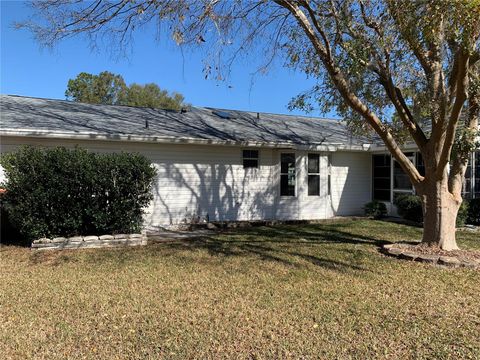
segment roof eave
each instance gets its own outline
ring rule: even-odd
[[[4,129],[0,129],[0,136],[24,137],[33,138],[41,138],[75,140],[88,140],[119,141],[145,143],[180,144],[205,145],[240,146],[249,147],[256,147],[307,150],[316,151],[366,151],[370,148],[370,144],[358,145],[332,144],[325,143],[319,144],[299,144],[292,142],[271,142],[249,141],[204,139],[183,137],[168,137],[145,135],[111,134],[100,134],[84,132],[65,132],[41,130],[21,129]]]

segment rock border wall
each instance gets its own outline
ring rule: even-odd
[[[52,250],[71,249],[94,248],[110,247],[131,246],[139,246],[148,244],[146,234],[117,234],[115,235],[89,236],[79,236],[66,238],[64,237],[59,237],[51,239],[47,238],[43,238],[33,241],[31,246],[32,250]]]

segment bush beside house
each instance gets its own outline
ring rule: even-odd
[[[367,203],[364,207],[364,211],[366,216],[375,219],[379,219],[386,216],[387,214],[387,209],[385,203],[378,201],[374,200],[374,201]]]
[[[476,225],[480,225],[480,198],[475,198],[477,199],[473,199],[469,200],[468,214],[467,223],[470,224]]]
[[[394,204],[397,208],[398,213],[402,218],[419,223],[423,222],[423,215],[421,198],[416,195],[407,194],[403,194],[395,197]],[[475,210],[472,213],[469,209],[469,205],[473,200],[464,200],[458,212],[457,219],[457,227],[464,226],[466,222],[470,222],[470,218],[476,217],[475,215],[471,215]],[[477,212],[478,215],[478,209]]]
[[[421,198],[419,196],[408,194],[400,194],[395,197],[393,202],[397,209],[398,214],[404,219],[420,223],[423,221],[423,214]]]
[[[11,222],[27,239],[31,240],[42,237],[127,233],[138,232],[141,228],[144,209],[153,198],[151,190],[156,171],[148,159],[141,155],[128,153],[110,154],[100,154],[77,148],[71,150],[61,147],[49,149],[34,148],[26,146],[15,152],[2,155],[1,161],[7,180],[2,186],[7,190],[4,195],[3,204]]]

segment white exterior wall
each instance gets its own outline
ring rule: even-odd
[[[307,151],[281,150],[263,148],[259,150],[259,169],[244,169],[242,161],[242,147],[205,145],[167,144],[156,144],[91,140],[73,140],[7,137],[1,137],[1,152],[13,151],[20,144],[73,147],[77,145],[98,152],[139,152],[151,160],[158,170],[158,174],[154,188],[154,199],[148,209],[145,218],[145,224],[148,228],[191,221],[192,218],[198,216],[212,220],[247,220],[276,219],[287,220],[310,219],[322,219],[337,215],[348,215],[361,214],[363,205],[371,199],[370,190],[371,167],[370,154],[349,152],[332,153],[332,194],[328,195],[328,158],[326,153],[320,153],[320,196],[308,196],[307,169]],[[296,156],[296,165],[297,181],[295,197],[280,197],[280,156],[282,152],[294,152]]]
[[[332,174],[331,207],[330,215],[343,216],[360,215],[364,214],[363,208],[366,203],[371,201],[372,197],[371,193],[372,189],[372,162],[370,153],[354,152],[336,152],[331,154],[332,167],[331,172]]]
[[[333,216],[329,214],[328,209],[330,209],[330,197],[328,194],[328,159],[326,153],[311,151],[287,150],[273,150],[273,160],[272,181],[275,183],[272,189],[273,199],[272,214],[274,219],[283,220],[305,220],[324,219]],[[280,158],[282,153],[294,153],[296,158],[296,183],[295,196],[280,196]],[[310,153],[318,154],[320,161],[320,196],[308,196],[308,154]]]

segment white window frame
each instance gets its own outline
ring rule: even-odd
[[[331,181],[332,175],[332,154],[327,154],[327,196],[331,196],[332,194],[332,185]]]
[[[291,151],[287,152],[286,151],[284,152],[280,152],[279,157],[279,165],[280,169],[279,170],[280,179],[279,184],[279,191],[280,197],[291,198],[297,197],[297,157],[295,152]],[[287,173],[282,173],[282,155],[293,155],[294,159],[294,171],[295,169],[294,176],[295,181],[294,188],[294,194],[292,195],[282,195],[281,182],[282,175],[290,175]]]
[[[246,148],[241,150],[242,166],[244,170],[254,169],[258,169],[260,166],[260,150],[258,149],[252,149]],[[244,160],[256,160],[257,162],[257,166],[255,167],[245,167],[244,162]],[[252,157],[244,157],[244,151],[255,151],[257,152],[257,156],[256,158]]]
[[[321,163],[320,154],[318,153],[307,153],[307,162],[306,166],[307,180],[307,196],[317,197],[321,195],[321,179],[320,175],[321,173],[320,169]],[[318,194],[312,195],[309,194],[309,189],[310,191],[309,184],[309,180],[310,176],[317,176],[318,178]],[[316,156],[318,163],[318,172],[314,173],[309,172],[309,160],[310,156]]]

